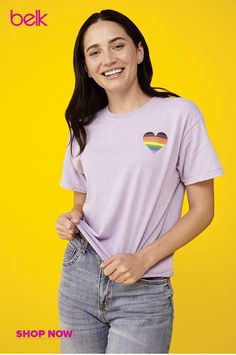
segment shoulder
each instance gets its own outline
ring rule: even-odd
[[[164,115],[165,119],[167,117],[169,122],[172,124],[176,123],[179,127],[183,127],[184,131],[187,131],[193,127],[196,123],[200,121],[204,121],[204,117],[202,112],[198,105],[193,101],[189,99],[181,97],[176,97],[172,96],[165,98],[158,98],[156,106],[156,111]],[[159,104],[159,109],[157,108]]]
[[[202,112],[199,106],[193,101],[189,99],[182,97],[178,97],[173,96],[169,97],[161,98],[161,100],[164,106],[169,107],[169,108],[177,113],[187,114],[190,115],[198,117],[203,116]]]
[[[203,116],[202,112],[198,105],[193,101],[187,98],[171,96],[172,97],[160,98],[161,99],[156,101],[160,102],[163,105],[163,109],[168,109],[175,114],[178,114],[190,116],[194,117],[199,118]]]

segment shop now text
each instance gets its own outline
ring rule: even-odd
[[[59,338],[63,337],[68,338],[72,336],[72,330],[45,330],[42,329],[38,330],[17,330],[16,333],[16,337],[19,338],[40,338],[44,337],[53,338]]]

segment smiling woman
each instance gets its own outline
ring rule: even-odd
[[[150,85],[153,72],[146,41],[134,23],[124,15],[112,10],[103,10],[90,16],[81,27],[74,47],[74,66],[76,81],[74,92],[66,112],[66,118],[70,131],[69,143],[66,149],[60,186],[76,192],[73,210],[59,217],[56,226],[59,236],[63,239],[69,239],[64,255],[59,293],[59,309],[61,329],[72,329],[74,335],[69,339],[61,339],[61,351],[67,353],[168,353],[171,342],[174,313],[173,290],[170,279],[173,274],[173,253],[202,232],[209,224],[213,218],[214,203],[213,178],[224,174],[222,167],[208,136],[203,114],[196,104],[164,89],[158,91]],[[190,208],[187,214],[181,219],[182,206],[185,188],[187,192]]]

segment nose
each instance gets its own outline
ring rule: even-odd
[[[103,65],[106,66],[110,66],[116,61],[112,53],[110,52],[112,51],[107,50],[105,52],[104,50],[103,61]]]

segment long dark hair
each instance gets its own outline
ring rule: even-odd
[[[93,79],[88,77],[87,73],[84,66],[85,64],[83,40],[86,30],[93,24],[100,20],[107,21],[112,21],[117,23],[122,26],[125,31],[130,37],[137,49],[139,42],[142,43],[144,51],[144,59],[138,66],[137,73],[139,85],[144,93],[151,97],[155,96],[160,97],[164,97],[173,96],[180,97],[180,96],[161,87],[151,87],[150,85],[153,74],[152,65],[150,59],[148,47],[142,33],[130,19],[121,13],[113,10],[107,9],[100,12],[92,14],[84,23],[80,29],[75,42],[73,58],[73,62],[75,77],[75,86],[73,94],[65,113],[66,120],[70,131],[71,154],[72,152],[72,141],[75,136],[80,148],[80,153],[84,150],[86,143],[86,131],[84,127],[92,122],[95,118],[98,111],[108,105],[108,99],[105,90],[96,83]],[[165,90],[162,92],[154,89],[160,89]]]

